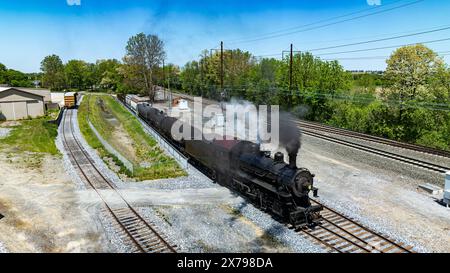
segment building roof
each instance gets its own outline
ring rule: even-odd
[[[50,102],[51,100],[51,91],[46,89],[41,89],[23,88],[19,88],[17,89],[22,90],[36,95],[43,96],[44,96],[44,100],[47,102]]]
[[[76,96],[77,94],[77,92],[69,92],[65,93],[65,96]]]
[[[6,91],[11,90],[15,90],[20,92],[27,93],[44,98],[45,98],[45,94],[41,94],[38,92],[33,92],[26,89],[13,87],[0,87],[0,93]]]

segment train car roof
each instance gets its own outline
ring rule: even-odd
[[[228,150],[230,150],[235,146],[243,140],[214,140],[213,143],[224,148]]]

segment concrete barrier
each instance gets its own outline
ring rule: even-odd
[[[450,171],[446,173],[445,184],[444,193],[444,197],[443,201],[448,205],[446,206],[450,206]]]
[[[56,120],[53,120],[49,121],[49,123],[54,124],[58,126],[60,125],[63,117],[64,111],[65,113],[65,108],[61,108],[59,112],[58,116]]]

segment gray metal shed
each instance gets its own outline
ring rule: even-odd
[[[29,117],[34,118],[39,117],[45,115],[45,111],[44,96],[31,93],[25,90],[17,88],[11,88],[0,88],[0,120],[16,120],[25,119]]]

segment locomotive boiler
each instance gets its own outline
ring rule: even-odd
[[[285,163],[284,154],[276,153],[272,159],[268,152],[261,151],[260,145],[245,140],[214,140],[210,141],[205,139],[198,140],[188,139],[174,140],[170,131],[177,119],[170,117],[148,104],[138,104],[138,115],[188,157],[191,163],[205,173],[216,182],[238,193],[248,199],[262,210],[269,212],[278,218],[297,227],[314,224],[320,217],[321,206],[312,205],[309,196],[312,192],[316,196],[318,191],[314,186],[314,176],[307,168],[297,168],[296,163],[296,153],[289,153],[289,164]],[[191,130],[193,137],[195,129],[186,123],[181,126]]]

